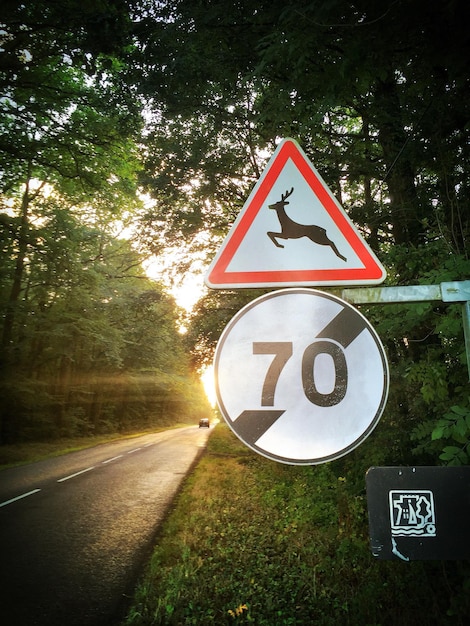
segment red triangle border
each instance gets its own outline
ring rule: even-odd
[[[356,230],[346,217],[333,195],[295,141],[291,139],[285,139],[280,145],[252,193],[251,197],[233,227],[207,274],[206,283],[213,288],[219,288],[293,285],[346,284],[379,284],[385,279],[385,271]],[[363,264],[363,268],[284,270],[280,269],[259,271],[228,272],[227,268],[287,162],[290,157],[299,171]]]

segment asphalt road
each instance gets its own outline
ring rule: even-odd
[[[145,560],[149,556],[155,534],[182,481],[206,445],[209,429],[193,426],[111,443],[22,467],[0,471],[0,623],[4,626],[112,626],[118,624]]]

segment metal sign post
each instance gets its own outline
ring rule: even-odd
[[[438,285],[420,285],[389,287],[378,287],[347,289],[342,290],[342,299],[354,304],[378,304],[405,303],[429,301],[440,301],[448,303],[463,302],[462,318],[469,375],[470,381],[470,281],[442,282]]]
[[[371,551],[374,557],[381,559],[409,561],[433,559],[456,560],[470,558],[470,545],[468,541],[468,518],[470,514],[470,493],[468,486],[470,479],[470,466],[458,467],[380,467],[370,468],[366,476]],[[432,285],[422,285],[394,287],[343,289],[342,297],[353,304],[381,304],[438,301],[449,303],[462,303],[462,319],[468,368],[470,377],[470,281],[455,281]]]

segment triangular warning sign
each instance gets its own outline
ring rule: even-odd
[[[293,139],[284,139],[279,145],[249,197],[205,275],[205,283],[212,288],[277,287],[331,285],[353,285],[378,284],[384,281],[386,274],[385,270],[298,144]]]

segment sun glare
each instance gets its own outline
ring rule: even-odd
[[[178,305],[187,311],[191,311],[197,301],[201,298],[205,291],[203,272],[196,264],[196,270],[187,272],[182,278],[174,280],[177,276],[173,270],[174,259],[171,254],[164,257],[154,258],[144,264],[144,268],[147,275],[151,278],[159,281],[166,285],[169,291],[174,297]]]
[[[167,280],[171,276],[175,277],[172,269],[173,255],[169,254],[164,257],[154,258],[145,264],[144,268],[148,276],[153,279],[166,283],[169,291],[174,297],[177,304],[188,312],[192,310],[197,301],[203,296],[206,290],[202,268],[195,261],[195,265],[198,271],[188,271],[184,277],[177,281]],[[209,365],[202,373],[201,378],[206,395],[212,407],[216,407],[216,395],[215,391],[213,365]],[[186,330],[184,322],[179,332],[184,333]]]
[[[216,407],[216,396],[214,380],[214,375],[213,366],[211,365],[206,368],[201,377],[205,392],[212,407]]]

